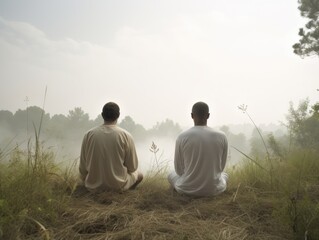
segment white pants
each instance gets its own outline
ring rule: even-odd
[[[178,175],[177,175],[175,171],[172,171],[168,176],[168,180],[171,186],[175,189],[176,184],[177,180],[181,177]],[[227,185],[228,179],[229,177],[227,173],[226,172],[222,172],[221,175],[221,182],[222,180],[224,184]]]

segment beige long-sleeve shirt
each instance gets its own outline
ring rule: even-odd
[[[102,125],[89,130],[84,136],[81,149],[80,164],[79,169],[81,178],[84,182],[87,189],[92,190],[126,190],[136,182],[137,178],[137,174],[138,160],[136,152],[135,145],[131,136],[127,131],[115,125]]]
[[[179,177],[174,186],[178,192],[198,196],[209,196],[218,194],[226,189],[226,183],[222,174],[226,164],[228,148],[228,142],[224,133],[214,130],[207,126],[195,126],[179,135],[176,141],[175,158],[174,160],[176,173]]]

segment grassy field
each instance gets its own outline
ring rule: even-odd
[[[107,192],[93,195],[88,193],[81,187],[76,187],[77,166],[74,162],[68,167],[55,164],[53,153],[36,145],[34,150],[21,151],[17,148],[9,153],[0,153],[0,239],[160,239],[273,239],[319,239],[319,165],[318,152],[302,150],[293,151],[284,159],[262,159],[254,163],[250,160],[243,160],[242,164],[228,169],[230,179],[227,191],[215,198],[192,198],[179,195],[170,190],[164,170],[150,172],[140,186],[135,190],[122,193]]]

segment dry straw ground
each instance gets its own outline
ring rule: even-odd
[[[79,188],[73,195],[69,209],[64,213],[59,225],[54,229],[50,229],[50,235],[54,239],[92,239],[96,240],[115,239],[216,239],[238,240],[243,239],[292,239],[291,231],[281,225],[272,215],[276,193],[270,192],[262,192],[252,188],[237,186],[230,186],[226,192],[214,198],[193,198],[181,196],[170,190],[164,176],[148,177],[136,190],[122,193],[103,193],[94,195],[86,193]]]
[[[90,239],[94,240],[175,239],[187,240],[198,239],[252,240],[301,239],[319,239],[319,164],[317,152],[303,151],[292,152],[288,159],[267,161],[262,159],[258,162],[245,161],[239,166],[228,170],[230,178],[227,190],[218,196],[210,198],[193,198],[180,195],[170,189],[165,168],[155,161],[155,171],[150,171],[137,189],[121,193],[107,192],[92,195],[80,187],[74,188],[77,178],[77,169],[76,165],[60,169],[54,162],[54,154],[40,149],[34,153],[17,149],[8,155],[8,162],[0,162],[0,239],[34,239],[81,240]]]

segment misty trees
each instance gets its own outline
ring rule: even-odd
[[[40,108],[36,106],[31,106],[23,110],[19,109],[14,114],[9,111],[1,110],[0,113],[0,140],[9,139],[17,135],[18,136],[17,141],[24,141],[34,133],[34,126],[38,132],[39,125],[42,117],[42,126],[41,134],[45,140],[73,141],[73,145],[79,144],[77,142],[82,140],[84,133],[93,127],[103,124],[104,120],[100,114],[93,120],[90,119],[88,113],[85,113],[80,107],[76,107],[68,112],[67,116],[60,114],[55,114],[50,119],[50,115]],[[164,137],[162,136],[175,137],[181,130],[180,126],[171,120],[167,119],[161,123],[157,123],[153,128],[147,130],[140,124],[135,123],[133,119],[129,116],[126,116],[118,125],[131,133],[136,140],[143,140],[148,137],[155,136]]]
[[[104,120],[101,114],[99,114],[95,119],[93,122],[94,125],[96,126],[101,124],[105,121]]]
[[[11,129],[12,125],[11,123],[13,122],[13,114],[9,111],[5,110],[1,110],[0,113],[0,123],[3,127]]]
[[[119,126],[131,133],[136,140],[141,140],[151,136],[166,137],[175,137],[182,131],[180,126],[176,123],[169,119],[165,119],[167,120],[161,122],[157,122],[156,125],[151,128],[151,129],[147,130],[141,125],[140,124],[136,124],[130,116],[126,116],[119,124]]]
[[[260,128],[259,131],[255,128],[252,133],[252,135],[250,139],[250,147],[251,145],[250,154],[253,156],[257,158],[264,158],[262,157],[266,156],[267,152],[265,148],[264,142],[263,142],[259,133],[260,131],[260,133],[264,135],[263,131]]]
[[[28,133],[33,133],[35,127],[38,131],[38,127],[40,126],[40,122],[44,123],[48,123],[50,119],[50,114],[44,112],[40,107],[34,106],[30,106],[24,110],[18,109],[13,116],[13,122],[12,120],[11,125],[12,127],[14,132],[17,133],[21,132],[21,130],[25,130],[27,134]]]
[[[156,135],[162,137],[176,137],[182,130],[178,123],[174,123],[172,120],[168,119],[164,120],[166,121],[161,122],[157,122],[157,123],[150,131],[150,132],[152,135]]]
[[[1,110],[0,113],[0,143],[1,145],[3,141],[6,142],[10,141],[10,138],[12,138],[9,133],[13,131],[13,124],[12,126],[13,118],[13,114],[9,111]],[[1,148],[3,147],[0,147],[0,160],[1,158]]]
[[[300,38],[299,43],[293,44],[294,53],[303,57],[306,56],[315,55],[319,56],[319,4],[319,0],[298,0],[299,4],[299,9],[302,16],[309,19],[308,23],[306,24],[304,28],[300,28],[299,33]]]
[[[64,139],[65,137],[65,126],[67,126],[69,119],[65,116],[62,114],[57,114],[53,115],[50,121],[49,121],[47,129],[48,129],[48,134],[54,138],[60,139]]]
[[[289,113],[287,116],[288,126],[293,138],[295,145],[306,148],[315,148],[319,149],[319,107],[318,103],[310,108],[308,99],[307,99],[300,102],[297,108],[294,108],[293,104],[290,102]]]
[[[75,127],[80,127],[85,126],[89,124],[89,115],[83,111],[80,107],[75,107],[74,109],[69,111],[69,113],[67,117],[70,121],[70,124]]]
[[[304,149],[314,151],[319,151],[319,105],[318,103],[310,107],[308,98],[299,102],[298,106],[294,107],[293,103],[291,103],[286,117],[287,121],[286,126],[289,131],[287,135],[276,137],[272,134],[269,134],[267,140],[268,146],[271,151],[272,155],[281,159],[283,158],[292,151]]]
[[[77,140],[82,138],[84,133],[88,130],[93,127],[93,123],[94,122],[89,119],[89,115],[83,111],[80,107],[75,107],[74,109],[69,111],[67,118],[68,119],[67,124],[64,128],[68,133],[67,135],[71,137],[71,139]]]
[[[119,124],[120,127],[126,130],[131,133],[135,140],[140,140],[146,137],[146,132],[145,128],[141,125],[140,124],[136,124],[133,119],[129,116],[126,116]]]
[[[220,127],[220,130],[225,133],[225,134],[227,137],[229,145],[229,157],[232,162],[236,162],[240,160],[243,157],[242,154],[233,148],[234,147],[239,150],[246,153],[249,148],[248,144],[247,143],[246,137],[243,133],[235,134],[230,131],[229,127],[224,125],[225,126]]]
[[[286,118],[288,122],[284,125],[287,127],[288,133],[283,135],[276,136],[272,133],[263,133],[267,140],[267,144],[266,146],[270,154],[274,157],[282,158],[293,149],[304,149],[319,150],[319,105],[318,103],[310,107],[308,98],[299,102],[299,103],[295,108],[291,101]],[[251,155],[256,157],[266,155],[266,149],[256,131],[254,131],[250,140],[251,144]]]

